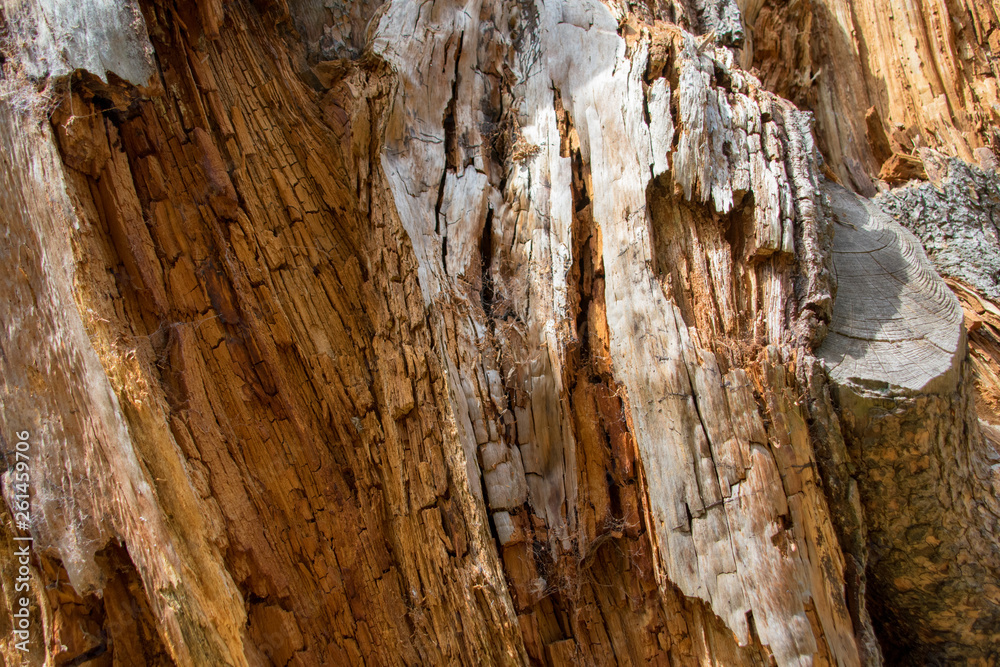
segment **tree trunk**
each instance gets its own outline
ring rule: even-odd
[[[0,438],[6,461],[1,533],[4,664],[105,665],[587,664],[766,665],[997,664],[1000,659],[1000,279],[995,160],[997,12],[988,2],[903,3],[890,14],[869,0],[627,2],[588,0],[375,1],[5,0],[0,110],[1,214]],[[888,189],[914,175],[932,182]]]

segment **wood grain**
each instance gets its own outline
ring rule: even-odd
[[[736,3],[453,0],[369,2],[139,0],[142,21],[87,23],[103,3],[6,3],[5,26],[29,26],[47,12],[114,48],[139,44],[156,54],[145,81],[85,60],[67,43],[63,70],[31,52],[27,32],[10,31],[0,101],[3,173],[0,281],[0,444],[13,429],[37,431],[33,578],[39,661],[104,665],[537,664],[875,665],[904,658],[906,645],[937,659],[991,659],[991,592],[969,603],[971,582],[995,582],[991,473],[963,364],[961,313],[913,240],[870,203],[824,182],[825,162],[857,187],[869,166],[846,135],[828,132],[829,114],[855,110],[840,97],[823,98],[816,140],[812,115],[775,94],[739,63]],[[15,531],[5,502],[0,550],[12,564]],[[46,89],[24,75],[30,64],[51,74]],[[804,20],[816,3],[770,13]],[[890,150],[908,154],[899,135],[886,128]],[[15,608],[7,564],[1,600]],[[14,664],[17,650],[4,638],[0,650]]]
[[[951,391],[957,385],[960,366],[965,354],[965,339],[959,302],[933,269],[917,239],[873,204],[836,185],[824,186],[824,192],[830,197],[836,223],[833,254],[834,269],[838,287],[830,330],[818,353],[828,364],[831,378],[840,384],[852,383],[896,387],[922,393]]]

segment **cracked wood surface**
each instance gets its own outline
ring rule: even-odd
[[[1000,114],[996,53],[1000,45],[1000,15],[996,4],[979,0],[942,1],[938,0],[812,0],[786,3],[769,0],[740,0],[747,35],[741,65],[760,69],[762,82],[770,90],[815,113],[818,145],[842,184],[866,196],[874,196],[883,163],[909,157],[917,147],[931,147],[974,164],[997,143],[996,129]]]
[[[734,71],[732,91],[714,87],[714,67],[728,67],[724,50],[720,62],[698,50],[691,36],[666,43],[677,52],[677,72],[652,77],[651,94],[663,95],[670,85],[662,76],[678,76],[680,139],[675,155],[652,155],[654,143],[643,115],[650,35],[626,44],[609,12],[599,3],[538,4],[533,33],[523,37],[513,67],[519,136],[535,149],[504,175],[509,206],[498,205],[493,214],[490,266],[510,265],[527,252],[528,284],[517,284],[517,275],[490,275],[493,292],[505,294],[523,325],[527,358],[516,367],[516,393],[530,398],[530,411],[514,404],[516,447],[507,454],[473,421],[465,451],[480,449],[487,500],[509,522],[512,510],[525,501],[547,529],[552,552],[587,553],[577,511],[578,483],[565,473],[576,468],[577,445],[560,386],[567,346],[567,278],[571,255],[573,206],[583,204],[602,241],[597,257],[602,265],[609,370],[627,393],[664,580],[709,603],[744,643],[750,640],[746,614],[753,611],[758,635],[783,664],[798,664],[818,651],[817,636],[826,636],[837,659],[847,665],[858,658],[834,559],[827,569],[774,545],[785,538],[781,518],[791,513],[772,454],[753,454],[751,444],[768,442],[759,414],[744,392],[749,383],[719,370],[712,352],[692,342],[680,308],[671,303],[650,264],[655,248],[648,235],[663,220],[683,215],[670,192],[656,195],[656,211],[646,209],[647,191],[657,164],[673,160],[675,177],[689,198],[710,199],[722,215],[732,212],[734,195],[765,191],[764,204],[747,212],[753,221],[752,254],[772,259],[763,266],[764,300],[772,309],[756,326],[760,338],[781,341],[794,313],[782,310],[794,265],[779,258],[794,255],[796,204],[787,171],[798,169],[803,214],[813,214],[810,143],[794,110],[784,110]],[[462,66],[469,17],[484,13],[474,8],[455,13],[455,24],[427,22],[432,38],[383,42],[388,59],[417,80],[402,85],[397,114],[411,121],[390,136],[382,158],[393,175],[398,206],[414,213],[410,234],[433,295],[448,272],[453,228],[440,225],[441,209],[466,210],[462,224],[480,234],[483,201],[494,195],[480,186],[465,190],[448,185],[475,177],[477,126],[462,120],[464,95],[446,92],[483,89],[489,74]],[[725,274],[733,259],[709,218],[706,231],[715,238],[717,254],[704,258],[705,282],[723,308],[712,328],[740,336],[733,290]],[[800,526],[803,550],[811,531],[832,530],[817,488],[799,479],[810,513]],[[394,35],[422,21],[388,11],[379,29]],[[728,417],[730,403],[741,405],[738,417],[756,425],[741,439]],[[474,377],[454,382],[468,403],[468,389],[483,384]],[[780,120],[763,123],[756,95]],[[659,129],[675,127],[674,119],[656,115],[649,121]],[[528,496],[517,499],[520,467],[528,479]],[[454,133],[459,160],[448,160],[448,133]],[[489,474],[509,460],[515,476]],[[426,72],[444,73],[445,81],[429,86]],[[586,181],[585,201],[571,188],[575,181]],[[823,603],[813,602],[812,586],[822,591]],[[435,188],[432,173],[443,173],[443,184]],[[450,45],[456,64],[455,75],[448,64]],[[671,113],[654,100],[652,112]],[[573,174],[574,157],[586,171]],[[443,54],[446,62],[436,65],[433,54]],[[450,165],[471,165],[460,172]],[[435,128],[428,119],[443,118]]]
[[[854,273],[838,281],[845,246],[886,254],[885,235],[901,248],[889,270],[935,296],[945,322],[888,320],[866,335],[908,339],[914,329],[947,349],[962,323],[917,248],[870,204],[824,183],[810,118],[738,67],[736,5],[731,0],[629,4],[596,0],[234,3],[143,0],[141,21],[91,25],[102,3],[6,5],[8,27],[47,11],[78,27],[77,45],[107,40],[106,63],[137,45],[157,54],[152,79],[116,78],[69,48],[57,66],[26,51],[26,32],[12,31],[0,139],[5,150],[7,235],[3,314],[3,431],[37,429],[36,613],[47,621],[34,657],[60,664],[623,664],[874,665],[905,658],[907,646],[951,659],[991,659],[992,592],[969,604],[970,581],[939,562],[979,563],[975,581],[997,581],[989,544],[989,468],[965,383],[937,384],[898,371],[872,381],[911,387],[904,396],[859,394],[816,356],[868,322],[853,315]],[[25,60],[52,73],[50,111],[15,66]],[[821,113],[819,147],[839,162]],[[957,379],[958,343],[947,367],[927,372]],[[935,520],[930,530],[914,522],[916,510]],[[956,538],[934,526],[966,526]]]
[[[1000,524],[1000,506],[995,495],[998,454],[989,423],[979,420],[971,389],[973,373],[978,377],[983,403],[994,392],[989,377],[997,362],[978,351],[966,365],[966,334],[960,302],[932,268],[918,241],[877,206],[833,184],[823,188],[830,198],[837,226],[834,247],[834,264],[838,285],[830,332],[817,353],[828,363],[849,459],[862,471],[856,478],[867,532],[868,590],[876,630],[882,634],[886,662],[916,664],[927,660],[991,664],[996,655],[996,625],[1000,616],[997,582],[1000,560],[995,534]],[[951,222],[930,206],[914,212],[910,221],[923,214],[922,225],[946,228]],[[989,350],[989,338],[979,335],[974,345]],[[903,638],[903,626],[916,632]]]

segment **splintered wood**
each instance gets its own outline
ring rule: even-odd
[[[921,164],[910,154],[921,146],[939,149],[970,162],[979,162],[977,154],[996,146],[1000,104],[997,60],[994,55],[1000,47],[1000,13],[993,3],[976,1],[940,2],[933,0],[812,0],[808,2],[779,2],[772,0],[740,2],[747,30],[741,65],[758,69],[766,88],[815,113],[818,145],[843,184],[866,196],[875,195],[874,179],[915,178]]]
[[[726,50],[702,52],[693,37],[658,35],[676,55],[670,70],[648,80],[650,32],[629,43],[617,34],[617,24],[599,3],[541,5],[530,18],[535,30],[520,37],[513,66],[515,109],[505,109],[523,140],[538,149],[502,173],[472,170],[484,158],[477,130],[483,123],[481,105],[460,91],[486,90],[500,83],[482,60],[477,66],[466,53],[489,53],[503,38],[470,24],[462,12],[448,22],[416,9],[384,18],[375,45],[403,76],[382,157],[399,207],[411,214],[408,225],[429,299],[475,298],[478,279],[450,269],[454,239],[483,233],[485,217],[491,220],[482,281],[510,305],[485,304],[486,323],[467,322],[461,340],[489,344],[511,319],[520,331],[514,360],[460,352],[450,377],[457,412],[470,414],[465,451],[481,464],[485,497],[504,533],[505,554],[516,554],[525,499],[535,539],[559,561],[566,552],[585,559],[591,536],[579,500],[595,493],[572,474],[591,445],[579,439],[563,387],[580,334],[572,283],[574,210],[584,212],[601,242],[592,261],[600,262],[612,380],[628,397],[629,423],[641,458],[661,585],[706,601],[744,644],[750,641],[749,616],[753,616],[756,634],[782,664],[807,664],[815,653],[831,655],[843,665],[859,662],[834,553],[810,562],[806,546],[816,531],[833,532],[819,488],[791,466],[810,466],[808,448],[785,470],[811,510],[791,532],[790,504],[748,379],[720,369],[708,339],[696,335],[654,271],[656,244],[649,234],[671,234],[647,207],[647,189],[657,190],[657,213],[703,219],[706,228],[750,222],[740,257],[719,238],[711,254],[697,248],[692,258],[705,267],[698,279],[718,296],[694,307],[714,310],[722,332],[749,340],[783,344],[801,314],[790,304],[798,235],[805,266],[819,241],[794,229],[797,217],[815,222],[817,203],[811,138],[797,111],[757,89],[753,80],[733,68]],[[473,397],[494,394],[482,380],[490,374],[503,379],[515,419],[503,430],[476,426],[485,416]],[[520,555],[508,572],[519,598],[554,585]],[[761,299],[748,305],[762,317],[745,319],[729,303],[737,300],[732,263],[758,262],[741,281]],[[718,214],[685,207],[673,190],[652,183],[652,175],[669,171],[686,199],[711,201]],[[818,281],[809,294],[820,309],[830,303],[829,285]],[[750,192],[756,204],[733,214],[735,203]],[[680,112],[672,110],[670,77],[674,77]],[[527,497],[520,497],[520,475],[528,476]],[[729,87],[716,84],[716,70],[724,71]],[[457,160],[448,159],[449,142],[459,146]],[[456,226],[446,211],[465,211]],[[397,23],[414,34],[399,41]],[[465,357],[486,368],[466,367]]]
[[[980,449],[981,429],[963,360],[962,312],[913,239],[873,204],[824,180],[819,147],[856,191],[876,169],[852,142],[868,127],[886,160],[915,148],[873,116],[837,134],[827,124],[843,97],[823,97],[818,147],[810,115],[765,89],[729,49],[747,37],[750,62],[789,48],[745,31],[733,0],[633,3],[586,0],[492,0],[236,2],[51,0],[2,5],[10,37],[0,102],[0,212],[8,223],[0,244],[0,422],[3,434],[29,429],[36,447],[33,535],[39,641],[31,658],[56,664],[301,665],[875,665],[906,657],[900,647],[947,659],[988,659],[999,560],[986,538],[996,527],[996,469]],[[783,16],[808,26],[815,3],[764,4],[748,9],[751,28]],[[963,304],[986,334],[971,339],[996,374],[995,313]],[[5,507],[0,549],[12,562],[15,532]],[[48,105],[24,74],[50,78]],[[14,610],[14,592],[3,579],[3,600]],[[3,658],[15,665],[17,650],[2,642]],[[763,68],[772,84],[789,73]]]

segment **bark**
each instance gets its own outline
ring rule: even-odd
[[[862,1],[788,3],[547,1],[233,2],[4,2],[0,208],[7,223],[0,274],[0,434],[6,458],[2,536],[5,662],[60,665],[625,664],[865,665],[1000,661],[1000,464],[1000,314],[993,258],[975,253],[976,243],[997,243],[992,214],[998,178],[924,147],[989,164],[992,7],[911,7],[890,48],[871,47],[890,27]],[[30,536],[30,651],[17,649],[19,552]],[[916,162],[934,183],[888,191],[891,159]],[[29,443],[30,526],[19,526],[17,442]],[[946,44],[926,47],[934,68],[894,57],[946,25]],[[850,14],[851,40],[826,28]],[[811,68],[823,58],[836,58],[820,77]]]

